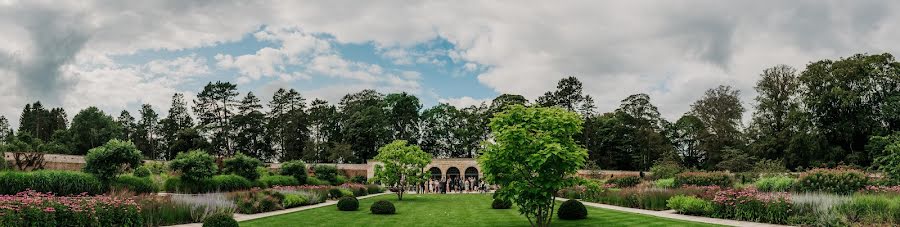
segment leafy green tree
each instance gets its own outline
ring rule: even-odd
[[[330,145],[327,149],[328,159],[335,163],[347,163],[356,158],[353,153],[352,148],[350,144],[340,143],[336,143]]]
[[[186,100],[184,102],[184,96],[180,93],[174,93],[171,106],[168,111],[168,116],[160,121],[160,133],[163,141],[163,147],[169,149],[165,156],[160,158],[167,159],[173,159],[178,152],[194,149],[200,149],[194,147],[187,149],[179,150],[175,150],[172,152],[171,148],[175,145],[179,132],[183,130],[193,128],[193,120],[188,112]]]
[[[681,159],[681,164],[687,167],[698,168],[702,164],[706,157],[705,152],[701,145],[709,135],[707,129],[699,118],[688,114],[685,114],[676,121],[671,130],[672,133],[671,138],[675,148]]]
[[[879,170],[885,173],[891,179],[896,182],[900,182],[900,140],[885,147],[883,151],[884,155],[880,156],[875,159],[875,162]]]
[[[784,159],[792,138],[799,128],[795,127],[796,123],[791,116],[800,113],[800,100],[801,88],[799,80],[794,69],[785,65],[779,65],[764,70],[755,88],[759,96],[755,97],[756,107],[748,132],[750,140],[750,150],[756,157],[773,160],[780,160]]]
[[[502,94],[492,100],[490,107],[491,116],[496,113],[502,112],[506,107],[514,105],[519,105],[528,106],[528,99],[521,95],[515,94]]]
[[[175,159],[170,162],[169,165],[170,169],[181,174],[181,180],[189,183],[190,184],[197,184],[203,180],[208,178],[216,174],[217,168],[214,157],[213,157],[206,152],[201,150],[193,150],[191,151],[178,153]]]
[[[308,170],[306,166],[306,163],[301,160],[293,160],[282,163],[280,171],[282,175],[292,176],[297,179],[300,184],[306,184],[308,176]]]
[[[113,118],[96,107],[88,107],[74,116],[71,127],[69,131],[69,135],[76,155],[82,155],[87,153],[89,149],[100,146],[106,143],[111,139],[120,138],[122,131],[121,127],[115,122]]]
[[[739,99],[739,91],[729,86],[721,85],[716,88],[707,90],[703,97],[692,104],[690,114],[700,119],[710,135],[700,142],[706,154],[703,166],[708,169],[712,169],[721,161],[725,148],[733,148],[738,149],[744,145],[741,129],[741,119],[744,109]]]
[[[139,112],[141,116],[140,119],[135,126],[133,140],[138,148],[143,152],[145,157],[152,159],[156,159],[160,156],[159,152],[160,146],[158,137],[159,127],[159,119],[158,115],[149,104],[143,104]]]
[[[198,116],[198,125],[200,132],[212,136],[212,144],[214,153],[223,156],[227,156],[233,152],[232,135],[232,126],[231,121],[234,116],[234,109],[238,104],[235,98],[239,95],[236,85],[229,82],[224,82],[218,81],[215,83],[208,83],[198,95],[194,102],[193,112]]]
[[[421,150],[418,146],[408,144],[408,142],[403,140],[397,140],[379,149],[378,154],[374,159],[380,163],[375,166],[375,180],[396,188],[396,192],[399,200],[403,200],[403,194],[407,187],[424,183],[428,176],[424,169],[427,165],[431,163],[431,155]]]
[[[582,83],[575,77],[570,76],[562,79],[558,82],[556,91],[548,91],[542,96],[538,98],[536,102],[541,106],[547,107],[556,106],[561,107],[569,111],[577,111],[583,101],[584,101],[585,97],[582,93]]]
[[[610,112],[602,115],[587,117],[584,122],[584,128],[582,132],[583,138],[582,142],[589,150],[589,158],[601,167],[605,169],[628,170],[632,170],[637,168],[634,158],[635,156],[630,148],[631,141],[626,137],[621,135],[627,135],[632,134],[632,130],[628,128],[625,122],[626,115],[622,112]]]
[[[899,130],[900,125],[892,125],[896,116],[890,116],[891,106],[895,105],[900,93],[900,65],[890,53],[871,55],[859,54],[837,60],[821,60],[807,65],[806,70],[800,74],[799,79],[805,91],[802,96],[804,106],[808,108],[812,120],[828,142],[828,149],[835,152],[833,160],[867,167],[871,161],[871,156],[865,153],[864,147],[871,136],[885,134]]]
[[[9,122],[5,116],[0,116],[0,145],[4,144],[14,136],[14,133],[11,127]]]
[[[335,144],[340,142],[340,129],[341,116],[336,107],[321,99],[315,99],[312,103],[309,111],[310,125],[310,141],[307,143],[304,155],[304,159],[311,162],[329,162],[328,158],[329,154],[328,150]]]
[[[213,147],[212,146],[206,139],[207,138],[202,137],[198,131],[192,128],[187,128],[179,131],[176,135],[175,140],[171,142],[171,144],[168,149],[168,153],[167,157],[175,158],[179,152],[195,150],[201,150],[205,151]]]
[[[459,143],[454,134],[454,128],[461,121],[457,118],[461,115],[457,109],[453,106],[445,103],[442,103],[422,111],[421,132],[420,145],[422,149],[436,157],[440,157],[444,158],[451,157],[454,150],[459,150]]]
[[[520,213],[527,217],[532,226],[549,226],[554,213],[556,192],[560,189],[575,184],[577,180],[572,176],[583,167],[588,154],[585,149],[576,143],[573,137],[582,131],[582,120],[577,114],[558,108],[528,108],[516,105],[497,115],[490,121],[494,142],[488,144],[479,159],[486,181],[500,186],[499,198],[513,201],[518,205]]]
[[[422,107],[417,97],[403,92],[401,93],[395,93],[387,95],[384,100],[388,119],[391,125],[393,140],[405,140],[413,144],[417,144],[418,134],[419,113]]]
[[[263,166],[263,163],[259,160],[255,158],[245,155],[239,152],[233,156],[223,161],[223,172],[238,175],[243,177],[249,180],[257,180],[260,176],[256,169]]]
[[[349,94],[343,97],[340,103],[343,143],[350,144],[355,154],[356,158],[352,162],[362,162],[375,156],[378,148],[387,143],[386,141],[391,137],[390,124],[387,117],[383,95],[373,90],[364,90],[357,93]]]
[[[42,141],[50,141],[53,134],[59,130],[66,130],[67,118],[65,111],[61,108],[53,108],[48,111],[39,101],[32,104],[26,104],[20,118],[19,133],[27,133]]]
[[[665,154],[674,151],[670,141],[663,134],[664,127],[669,123],[661,118],[657,108],[652,104],[648,95],[642,93],[629,96],[621,102],[620,108],[615,111],[624,113],[618,116],[623,117],[623,122],[628,129],[629,133],[621,135],[630,141],[629,145],[626,149],[633,155],[634,162],[638,170],[649,170],[652,164]]]
[[[238,113],[233,117],[231,122],[236,133],[234,135],[234,145],[237,150],[244,152],[248,155],[257,159],[266,160],[271,160],[275,158],[276,154],[272,148],[270,138],[266,134],[266,124],[267,120],[265,114],[261,112],[262,107],[259,100],[252,92],[248,92],[246,98],[245,96],[238,107]]]
[[[116,121],[122,129],[122,135],[117,139],[129,141],[133,139],[134,133],[136,122],[135,124],[135,119],[127,110],[123,110],[120,114]]]
[[[132,142],[112,139],[102,146],[91,149],[85,157],[85,162],[84,171],[92,174],[102,181],[107,183],[126,170],[136,168],[142,164],[142,154]]]
[[[306,100],[294,89],[287,90],[283,89],[278,89],[269,104],[270,110],[268,114],[267,132],[271,141],[274,146],[274,156],[271,158],[277,158],[283,161],[300,159],[312,151],[306,149],[310,140],[311,132],[310,118],[309,114],[306,110]]]

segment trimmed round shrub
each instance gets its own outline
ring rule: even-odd
[[[152,180],[147,177],[140,177],[129,175],[120,175],[110,185],[112,189],[117,190],[125,190],[140,194],[150,193],[154,193],[158,190],[154,184]]]
[[[217,175],[208,180],[203,180],[207,192],[224,191],[222,192],[241,190],[252,188],[253,184],[250,180],[238,175],[230,174],[228,175]]]
[[[81,172],[71,171],[45,170],[37,170],[39,171],[25,172],[4,171],[0,173],[0,194],[11,195],[29,189],[47,193],[51,192],[57,195],[74,195],[83,193],[87,193],[91,195],[104,193],[105,191],[100,180],[93,175]]]
[[[801,174],[797,180],[795,185],[798,190],[806,192],[815,191],[827,192],[841,194],[850,194],[863,188],[868,184],[868,179],[865,173],[861,171],[853,169],[814,169]]]
[[[335,183],[337,180],[338,172],[336,167],[332,165],[317,165],[314,167],[315,177],[317,178],[331,183]]]
[[[292,176],[278,175],[272,175],[270,176],[265,176],[261,177],[258,181],[261,187],[286,186],[291,186],[300,185],[297,179]]]
[[[359,206],[359,200],[354,197],[344,197],[339,200],[337,204],[338,210],[343,211],[354,211],[358,210]]]
[[[147,177],[151,175],[151,171],[146,167],[145,166],[141,166],[136,168],[135,169],[133,175],[136,177]]]
[[[121,174],[123,169],[139,167],[141,164],[143,156],[133,143],[129,141],[121,141],[116,139],[112,139],[102,146],[90,149],[85,157],[85,161],[84,172],[93,174],[103,182],[108,182],[115,179],[117,175]]]
[[[391,214],[395,214],[396,212],[394,205],[390,202],[385,200],[379,200],[372,204],[370,208],[371,213],[376,214],[384,214],[382,215]]]
[[[728,187],[732,186],[733,182],[731,177],[728,173],[722,172],[687,172],[676,175],[675,180],[675,185],[678,186],[688,185],[701,186],[713,186]]]
[[[607,180],[607,183],[611,184],[615,184],[617,187],[622,188],[626,188],[633,187],[641,183],[641,179],[639,176],[633,175],[625,175],[623,176],[616,176]]]
[[[510,209],[512,206],[512,202],[507,200],[499,199],[494,199],[492,202],[492,209]]]
[[[261,161],[257,159],[243,154],[239,152],[233,156],[223,161],[223,167],[224,172],[241,176],[249,180],[255,180],[259,178],[259,174],[256,169],[264,164]]]
[[[561,204],[558,210],[558,218],[566,220],[572,220],[585,219],[587,216],[587,210],[584,205],[580,202],[576,200],[567,200]]]
[[[208,178],[216,174],[217,168],[215,160],[212,156],[201,150],[194,150],[192,151],[179,153],[174,160],[171,161],[169,165],[172,170],[181,173],[181,180],[187,183],[199,183],[203,180]]]
[[[280,170],[282,175],[293,176],[297,180],[300,185],[307,183],[308,174],[305,162],[301,160],[294,160],[283,163]]]
[[[216,213],[206,217],[203,221],[203,227],[239,227],[238,223],[230,214],[222,213]]]

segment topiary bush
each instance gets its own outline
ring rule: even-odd
[[[359,204],[359,200],[354,197],[344,197],[339,200],[337,204],[338,210],[343,211],[354,211],[358,210]]]
[[[103,182],[108,182],[113,180],[127,168],[134,168],[140,165],[143,157],[141,153],[131,141],[121,141],[116,139],[112,139],[102,146],[90,149],[85,157],[85,161],[84,172],[90,173],[94,175]]]
[[[131,175],[119,175],[110,185],[111,189],[118,190],[125,190],[133,192],[139,194],[154,193],[158,191],[158,190],[151,179],[147,177],[139,177]]]
[[[215,160],[212,156],[201,150],[194,150],[192,151],[179,153],[174,160],[171,161],[169,165],[172,170],[181,173],[180,179],[186,183],[199,183],[203,180],[215,175],[217,171]]]
[[[261,161],[255,158],[247,156],[239,152],[231,157],[223,161],[223,167],[224,172],[241,176],[249,180],[254,180],[258,179],[260,175],[257,171],[257,167],[261,167],[263,164]]]
[[[292,160],[282,164],[280,170],[282,175],[293,176],[297,180],[300,185],[306,184],[308,175],[306,164],[301,160]]]
[[[840,194],[850,194],[863,188],[868,184],[868,179],[864,172],[859,170],[842,168],[836,169],[815,169],[802,173],[795,183],[797,190],[807,192],[815,191],[828,192]]]
[[[57,195],[74,195],[84,193],[92,195],[97,194],[101,194],[106,191],[99,179],[93,175],[81,172],[69,171],[47,170],[37,170],[39,171],[26,172],[4,171],[0,173],[0,194],[7,195],[11,195],[30,189],[40,192],[50,193],[51,192]]]
[[[332,165],[316,165],[314,168],[315,176],[316,178],[333,183],[337,182],[337,180],[338,172],[336,167]]]
[[[622,176],[616,176],[611,178],[607,180],[607,183],[616,185],[617,187],[622,188],[627,188],[636,186],[636,185],[640,184],[641,180],[642,179],[638,176],[634,175],[626,175]]]
[[[576,200],[567,200],[561,204],[558,210],[558,218],[566,220],[572,220],[585,219],[587,216],[587,210],[585,206],[580,202]]]
[[[217,213],[210,215],[203,220],[203,227],[239,227],[238,222],[230,214],[224,213]]]
[[[258,181],[260,186],[263,187],[286,186],[292,186],[301,185],[293,176],[277,175],[272,175],[270,176],[265,176],[261,177]]]
[[[372,204],[370,208],[371,213],[375,214],[386,215],[391,214],[395,214],[396,212],[394,205],[390,202],[385,200],[379,200]]]
[[[732,186],[733,182],[731,177],[728,173],[722,172],[687,172],[676,175],[675,180],[675,185],[678,186],[690,185],[699,186],[713,186],[728,187]]]
[[[134,169],[133,175],[136,177],[148,177],[151,175],[151,171],[146,167],[145,166],[141,166]]]
[[[493,199],[491,207],[493,208],[491,209],[510,209],[512,206],[512,202],[507,200],[499,199],[495,199],[497,198]]]

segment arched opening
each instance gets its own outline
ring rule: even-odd
[[[454,167],[450,167],[447,171],[447,175],[446,173],[448,179],[456,179],[460,177],[460,171],[458,168]]]
[[[431,179],[437,180],[442,178],[442,174],[440,169],[436,167],[431,167],[429,170],[431,177]]]
[[[474,167],[470,167],[466,168],[464,175],[466,179],[470,179],[476,181],[474,182],[478,182],[478,170]]]

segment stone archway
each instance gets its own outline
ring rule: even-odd
[[[462,177],[460,175],[460,170],[456,167],[449,167],[447,170],[446,175],[447,179],[456,178]]]
[[[443,176],[441,169],[435,167],[431,167],[429,170],[430,175],[430,179],[436,179],[434,180],[441,179]]]
[[[479,178],[479,172],[477,168],[473,167],[469,167],[465,169],[464,176],[467,180],[468,179],[470,178],[475,180],[475,182],[478,182]]]

